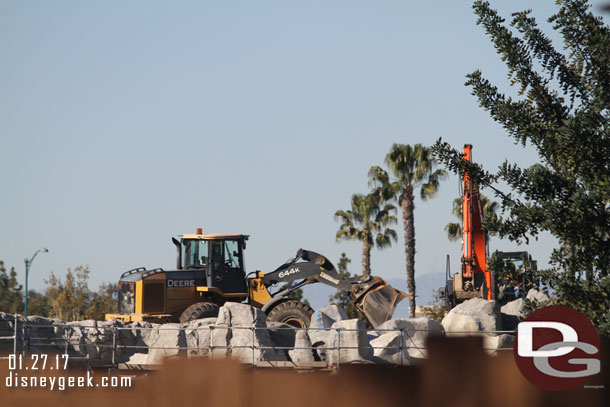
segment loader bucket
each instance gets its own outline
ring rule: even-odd
[[[384,322],[391,319],[398,303],[403,299],[410,296],[388,285],[381,279],[377,277],[378,283],[360,297],[357,303],[358,308],[365,314],[371,324],[376,328]]]

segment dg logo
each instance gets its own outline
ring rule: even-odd
[[[599,340],[596,330],[589,320],[581,313],[569,307],[563,306],[548,306],[534,312],[518,325],[517,336],[514,346],[514,357],[521,372],[532,383],[545,390],[567,390],[580,385],[589,377],[600,372],[599,349]]]

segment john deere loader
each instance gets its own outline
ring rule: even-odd
[[[177,262],[175,270],[137,268],[123,273],[118,284],[118,314],[107,314],[106,319],[120,319],[124,321],[185,322],[201,318],[217,316],[219,307],[226,302],[245,302],[264,311],[269,321],[277,321],[301,328],[308,327],[313,310],[307,305],[288,297],[291,292],[307,284],[319,282],[350,293],[350,298],[375,327],[391,318],[397,304],[407,295],[389,286],[380,277],[358,276],[348,279],[342,279],[331,262],[322,255],[308,250],[300,249],[297,254],[273,271],[266,273],[258,271],[246,275],[244,253],[249,236],[240,234],[203,234],[200,228],[196,234],[184,234],[179,240],[172,238],[177,250]]]

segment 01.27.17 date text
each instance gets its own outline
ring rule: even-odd
[[[69,355],[65,354],[57,354],[53,357],[46,354],[31,354],[27,356],[11,354],[8,359],[9,361],[9,370],[66,370],[67,368]]]

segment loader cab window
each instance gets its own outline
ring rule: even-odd
[[[214,240],[210,242],[210,265],[213,278],[213,285],[219,288],[226,293],[243,293],[247,292],[247,287],[243,262],[243,256],[241,240]]]
[[[237,241],[229,240],[220,240],[218,241],[211,241],[211,252],[210,254],[212,266],[215,272],[219,272],[236,271],[241,270],[240,253],[239,245]]]
[[[182,243],[182,252],[183,268],[203,268],[208,266],[209,258],[208,260],[209,241],[191,239],[193,240],[184,240]]]

